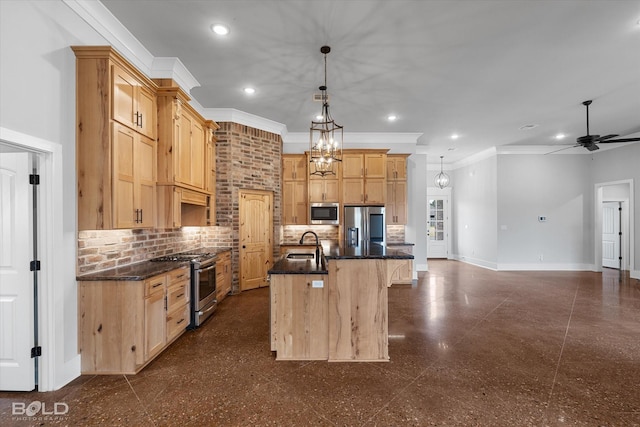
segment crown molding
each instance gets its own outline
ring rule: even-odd
[[[150,78],[173,78],[188,94],[192,88],[200,85],[193,75],[189,72],[181,61],[177,58],[154,57],[146,48],[101,2],[93,0],[61,0],[100,35],[118,52],[142,72]]]
[[[239,110],[231,108],[203,108],[197,101],[192,100],[193,107],[204,117],[219,122],[232,122],[248,126],[265,131],[281,135],[284,139],[283,135],[287,134],[287,129],[286,125],[255,115]]]

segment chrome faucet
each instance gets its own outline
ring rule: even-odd
[[[316,246],[315,255],[316,265],[320,265],[320,248],[318,235],[315,232],[311,231],[305,231],[300,239],[299,244],[303,244],[304,237],[308,234],[313,234],[311,235],[315,236]]]

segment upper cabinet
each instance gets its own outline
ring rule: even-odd
[[[386,213],[386,220],[387,224],[400,225],[406,224],[407,220],[407,185],[406,164],[408,155],[402,154],[387,155],[387,190]]]
[[[112,113],[113,119],[124,125],[137,131],[150,138],[155,139],[156,135],[156,94],[141,81],[121,66],[117,65],[113,65],[112,74],[112,96],[113,94]]]
[[[303,225],[308,223],[307,219],[308,213],[307,178],[307,157],[303,154],[286,154],[282,156],[283,183],[282,192],[282,225]]]
[[[156,84],[137,70],[109,46],[78,46],[72,48],[76,56],[76,148],[78,191],[78,230],[154,227],[156,219],[156,158],[157,154],[156,137]]]
[[[342,159],[342,202],[346,205],[360,204],[369,205],[384,205],[386,201],[386,170],[387,164],[386,159],[388,150],[356,150],[347,152],[345,149]]]
[[[307,181],[308,167],[307,156],[303,154],[292,154],[290,155],[286,154],[282,156],[282,162],[283,168],[282,177],[283,181]]]
[[[162,227],[202,226],[215,224],[215,141],[214,132],[219,126],[211,120],[206,120],[188,103],[189,97],[172,79],[158,79],[158,121],[158,225]]]

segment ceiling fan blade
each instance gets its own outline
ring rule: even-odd
[[[556,153],[560,151],[561,151],[572,148],[578,147],[582,146],[579,144],[575,144],[577,145],[567,146],[566,146],[562,148],[549,152],[543,154],[546,155]]]
[[[620,135],[615,134],[608,134],[610,135],[603,136],[596,139],[596,142],[600,142],[616,137]]]
[[[604,141],[600,141],[600,143],[614,143],[631,142],[640,141],[640,138],[624,138],[622,139],[608,140]]]

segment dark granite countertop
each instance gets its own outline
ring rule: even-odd
[[[124,266],[81,275],[75,278],[79,281],[141,281],[157,275],[165,273],[185,265],[189,265],[189,261],[181,261],[158,262],[147,260],[141,262]],[[188,252],[194,252],[213,253],[218,254],[232,249],[226,247],[224,248],[203,248],[192,250],[188,250]]]
[[[328,274],[326,264],[332,260],[345,259],[414,259],[414,256],[398,249],[394,249],[376,244],[366,244],[362,243],[358,246],[350,247],[333,244],[327,245],[323,245],[324,254],[323,261],[320,266],[316,265],[314,260],[295,260],[287,259],[286,256],[281,257],[268,272],[270,274]]]

